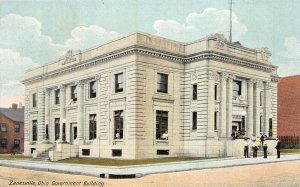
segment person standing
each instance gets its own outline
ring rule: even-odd
[[[264,145],[264,140],[265,138],[263,133],[262,133],[260,138],[261,140],[261,145]]]
[[[277,151],[277,158],[280,158],[280,154],[281,144],[279,139],[277,139],[277,143],[275,148]]]
[[[263,146],[264,158],[267,158],[267,149],[268,147],[266,141]]]
[[[256,141],[253,141],[252,147],[253,153],[253,158],[256,158],[257,156],[257,148],[258,150]]]
[[[244,140],[244,156],[245,158],[249,158],[249,153],[248,155],[249,151],[248,153],[249,147],[248,142],[246,137]]]

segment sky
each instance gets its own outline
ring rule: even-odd
[[[24,87],[20,82],[24,77],[25,70],[34,67],[50,62],[64,56],[67,50],[82,50],[96,46],[127,34],[139,31],[161,36],[183,42],[188,42],[202,38],[210,34],[221,33],[228,38],[229,34],[229,0],[124,0],[0,0],[0,107],[9,107],[13,103],[24,102]],[[300,0],[233,0],[233,41],[239,41],[244,46],[251,48],[258,48],[267,47],[272,54],[272,64],[278,66],[278,75],[282,77],[300,74]]]

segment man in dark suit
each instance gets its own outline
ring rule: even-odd
[[[281,144],[279,139],[277,139],[277,143],[275,148],[277,151],[277,158],[280,158],[280,154]]]

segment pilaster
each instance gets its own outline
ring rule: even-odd
[[[78,127],[77,140],[79,144],[81,144],[83,140],[84,123],[83,108],[84,92],[83,87],[84,89],[84,81],[78,81],[77,84],[77,117],[77,129]]]
[[[271,90],[270,82],[266,82],[264,85],[264,131],[263,131],[265,135],[269,136],[269,120],[271,112],[271,92],[270,88]]]
[[[227,118],[227,113],[226,109],[227,101],[227,82],[228,74],[226,73],[222,73],[221,76],[221,94],[220,111],[220,118],[219,122],[220,126],[219,131],[219,137],[226,137],[227,129],[226,131],[227,124],[226,126]]]
[[[236,77],[233,75],[228,75],[228,79],[227,92],[227,116],[226,133],[226,137],[230,137],[232,126],[232,100],[233,92],[232,94],[233,86],[233,81]]]
[[[254,118],[253,114],[253,110],[254,106],[253,107],[254,101],[254,86],[253,88],[254,81],[255,80],[251,79],[247,81],[248,87],[247,92],[248,90],[247,97],[248,101],[247,118],[247,137],[251,138],[252,136],[256,134],[254,131],[254,123],[253,118]]]
[[[255,96],[255,107],[254,111],[255,113],[255,135],[258,136],[260,135],[260,119],[261,113],[260,115],[261,110],[260,101],[260,93],[262,89],[263,85],[261,81],[257,81],[256,83]]]
[[[207,137],[210,138],[214,137],[214,113],[215,109],[214,92],[215,78],[217,75],[217,73],[213,71],[209,71],[208,74],[208,124]]]
[[[63,125],[66,121],[65,122],[66,118],[66,108],[65,110],[66,102],[66,85],[61,85],[60,88],[60,131],[59,140],[62,141],[63,129]]]

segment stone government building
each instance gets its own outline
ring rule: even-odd
[[[48,153],[51,160],[57,160],[75,156],[109,158],[136,159],[172,156],[210,157],[223,156],[238,156],[243,154],[243,139],[232,140],[231,134],[235,133],[243,137],[259,136],[261,132],[273,138],[277,138],[277,83],[279,79],[277,75],[277,67],[272,65],[270,61],[270,54],[267,49],[250,49],[243,46],[238,42],[230,43],[220,34],[211,35],[199,40],[189,43],[182,43],[164,38],[143,33],[134,33],[104,44],[95,48],[76,53],[68,52],[65,57],[53,62],[27,71],[23,83],[26,87],[25,100],[25,155],[32,155],[36,157],[41,154]],[[271,154],[274,140],[268,140]]]

